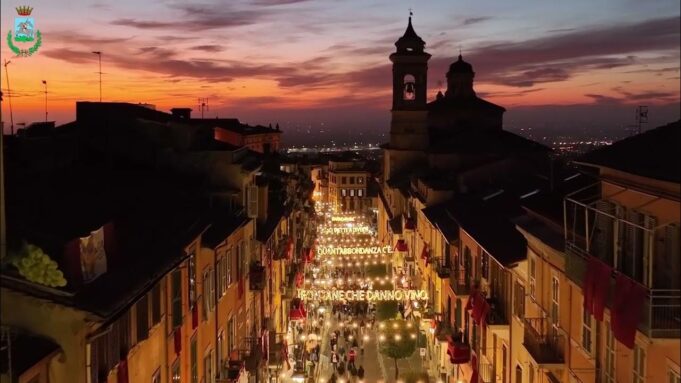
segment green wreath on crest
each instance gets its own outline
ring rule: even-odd
[[[10,29],[7,36],[7,41],[10,48],[14,53],[20,56],[30,56],[38,50],[42,43],[42,38],[40,30],[36,31],[36,41],[33,46],[27,49],[22,49],[13,44],[12,37],[12,33]]]

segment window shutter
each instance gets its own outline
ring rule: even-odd
[[[161,284],[159,283],[153,287],[151,294],[151,306],[152,316],[151,314],[152,322],[152,326],[160,322],[161,314]]]
[[[148,295],[144,295],[137,303],[136,307],[136,311],[137,335],[137,342],[147,339],[148,335],[149,324],[148,311]]]
[[[249,218],[257,218],[258,214],[258,188],[256,185],[248,186],[248,201],[247,214]]]

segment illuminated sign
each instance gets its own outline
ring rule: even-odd
[[[428,293],[424,290],[408,290],[404,289],[392,290],[309,290],[301,289],[297,291],[297,297],[303,300],[338,301],[344,300],[351,301],[367,301],[371,302],[378,301],[397,301],[409,299],[410,300],[428,300]]]
[[[320,233],[323,234],[372,234],[372,230],[367,226],[353,226],[349,227],[327,227],[321,228]]]
[[[387,246],[355,247],[345,247],[325,246],[321,246],[317,248],[317,253],[320,255],[358,255],[389,254],[393,254],[393,249],[391,246]]]
[[[332,217],[331,218],[332,222],[354,222],[355,218],[356,217],[350,216],[334,216]]]

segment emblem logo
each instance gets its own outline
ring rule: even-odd
[[[42,43],[42,37],[40,31],[35,28],[35,22],[34,18],[30,16],[33,10],[33,8],[29,6],[22,6],[15,8],[19,16],[15,17],[14,28],[14,37],[12,34],[12,30],[10,30],[7,36],[7,41],[10,48],[17,56],[22,57],[30,56],[38,50]],[[30,46],[25,43],[34,43]],[[15,42],[21,45],[19,46],[15,45]]]

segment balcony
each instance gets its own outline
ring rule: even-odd
[[[451,270],[451,266],[450,262],[446,259],[442,258],[433,258],[432,261],[433,266],[437,272],[438,278],[446,279],[450,277]]]
[[[259,337],[248,337],[244,339],[243,355],[242,357],[245,362],[245,367],[248,372],[252,374],[255,374],[259,367],[262,359],[262,345]]]
[[[293,243],[291,239],[285,235],[280,238],[279,242],[274,251],[273,260],[283,260],[290,259]]]
[[[450,273],[450,284],[454,293],[458,296],[466,296],[470,295],[471,287],[471,279],[467,272],[466,268],[458,267],[454,267]]]
[[[681,290],[677,276],[679,265],[679,224],[656,225],[655,218],[622,208],[604,200],[598,200],[588,205],[568,197],[565,201],[565,216],[568,226],[565,233],[566,241],[565,245],[566,253],[565,259],[566,275],[579,286],[583,285],[585,279],[590,257],[596,257],[616,270],[648,288],[648,297],[644,304],[643,318],[637,329],[651,338],[681,338]],[[611,277],[609,293],[606,302],[607,308],[611,306],[616,281]]]
[[[249,287],[251,291],[262,291],[265,286],[265,267],[258,262],[256,264],[255,262],[250,264],[249,271]]]
[[[490,309],[487,315],[486,322],[489,326],[505,326],[509,325],[508,317],[507,312],[504,305],[496,298],[488,298],[487,301],[490,307]]]
[[[548,318],[526,318],[524,321],[524,334],[523,343],[528,352],[539,365],[564,364],[564,353],[566,344],[564,335],[559,333],[560,330],[554,327]]]
[[[285,363],[285,359],[288,353],[285,347],[285,333],[278,333],[270,332],[269,344],[268,367],[271,368],[278,369],[282,368],[283,364]]]

